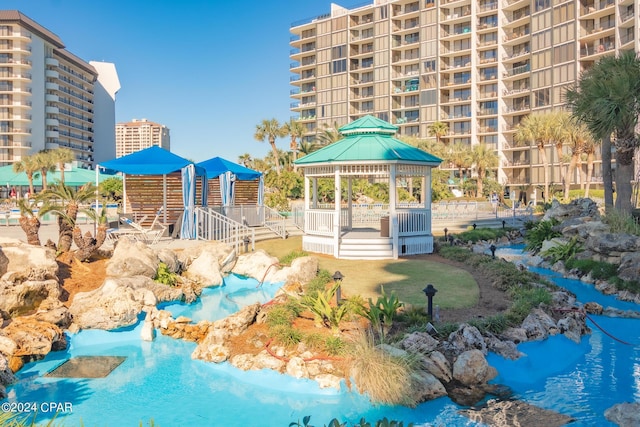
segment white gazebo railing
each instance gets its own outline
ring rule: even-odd
[[[196,239],[205,240],[214,240],[224,242],[235,248],[237,252],[241,252],[241,248],[246,244],[251,244],[251,249],[255,251],[255,234],[253,229],[239,222],[233,220],[217,212],[210,208],[197,207],[195,211],[196,235]]]

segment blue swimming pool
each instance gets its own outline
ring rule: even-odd
[[[323,425],[334,417],[353,423],[364,417],[370,422],[385,417],[414,423],[418,426],[478,426],[456,412],[461,409],[446,397],[412,408],[372,406],[366,397],[346,390],[321,390],[314,381],[296,379],[269,371],[240,371],[226,364],[216,364],[190,359],[196,344],[161,336],[151,343],[139,340],[141,324],[133,328],[112,332],[88,330],[71,337],[69,348],[63,352],[52,353],[42,361],[26,365],[19,373],[19,382],[8,389],[10,402],[70,402],[74,411],[66,415],[65,426],[76,426],[82,421],[86,427],[135,425],[152,419],[161,427],[186,426],[241,426],[254,425],[285,426],[310,414],[312,423]],[[577,418],[576,426],[611,426],[604,418],[603,411],[617,402],[640,400],[640,320],[604,318],[598,316],[596,322],[613,335],[635,345],[626,347],[592,326],[593,334],[583,338],[579,346],[563,337],[554,337],[543,342],[524,343],[518,347],[528,355],[517,361],[509,361],[495,355],[489,355],[489,362],[501,372],[496,381],[511,386],[518,399]],[[273,288],[256,288],[257,283],[230,277],[223,288],[206,290],[201,301],[194,305],[168,304],[163,307],[177,314],[195,318],[219,311],[234,310],[236,306],[270,297]],[[104,379],[56,379],[41,376],[69,358],[81,355],[117,355],[126,357],[126,361]],[[577,281],[553,278],[562,284],[587,291],[592,287]],[[587,300],[597,300],[605,305],[629,305],[598,294]],[[631,303],[631,309],[640,310],[637,305]]]

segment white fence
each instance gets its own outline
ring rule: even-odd
[[[245,245],[251,245],[251,250],[255,250],[255,234],[253,229],[241,223],[235,221],[209,208],[199,207],[195,209],[196,219],[196,239],[220,241],[226,243],[235,248],[239,254]]]

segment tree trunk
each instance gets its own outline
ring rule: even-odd
[[[564,168],[564,164],[562,160],[562,145],[558,146],[557,144],[556,147],[556,151],[558,158],[560,176],[560,180],[563,184],[564,186],[565,182],[566,176]]]
[[[280,171],[279,158],[277,148],[275,144],[275,140],[271,140],[269,141],[272,148],[272,151],[274,156],[275,164],[277,175],[280,175]]]
[[[578,161],[578,154],[572,154],[570,162],[567,169],[567,174],[565,175],[564,196],[565,200],[569,200],[569,195],[572,178]]]
[[[594,159],[594,154],[590,152],[587,156],[587,173],[585,187],[585,193],[584,197],[587,198],[589,197],[590,181],[591,183],[592,178]]]
[[[482,197],[483,195],[483,181],[484,173],[482,173],[478,172],[477,183],[477,197]]]
[[[41,223],[37,217],[33,217],[21,216],[19,219],[19,223],[21,227],[25,233],[27,239],[27,243],[31,245],[38,246],[42,246],[39,237],[39,230]]]
[[[609,212],[613,207],[613,181],[611,163],[611,136],[607,135],[602,140],[601,148],[602,158],[603,186],[604,184],[605,213]]]
[[[103,225],[99,225],[97,229],[96,237],[94,238],[89,231],[83,236],[79,227],[73,227],[73,240],[79,249],[76,252],[76,257],[81,261],[86,261],[101,247],[105,240],[107,227]]]
[[[632,186],[631,182],[634,177],[633,148],[619,148],[616,152],[616,188],[617,194],[615,202],[615,207],[620,213],[631,215],[633,207],[631,202],[632,192]]]
[[[543,165],[544,181],[544,192],[543,203],[551,199],[549,193],[549,166],[547,162],[546,155],[546,151],[544,145],[539,146],[540,160]]]

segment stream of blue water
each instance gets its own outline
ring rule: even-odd
[[[417,426],[479,426],[458,413],[459,407],[445,397],[421,404],[416,408],[372,406],[366,397],[349,390],[320,389],[315,381],[296,379],[267,370],[244,372],[225,364],[216,364],[190,359],[196,344],[159,335],[153,342],[141,341],[139,324],[134,327],[113,331],[86,330],[71,336],[68,350],[50,353],[44,360],[26,365],[18,374],[19,381],[8,388],[9,396],[3,403],[53,402],[70,404],[72,411],[62,414],[65,427],[82,424],[86,427],[138,426],[141,420],[146,424],[152,419],[158,427],[199,426],[286,426],[310,414],[313,425],[323,425],[335,417],[353,424],[363,417],[371,422],[384,417],[413,423]],[[511,362],[493,354],[488,355],[489,363],[500,372],[495,382],[511,386],[515,398],[576,418],[575,426],[609,426],[603,414],[605,409],[617,403],[640,400],[640,320],[592,316],[607,332],[633,345],[620,344],[590,323],[593,332],[576,344],[560,335],[543,341],[526,343],[517,346],[526,356]],[[229,276],[224,287],[207,289],[197,304],[165,304],[161,308],[198,320],[222,318],[248,303],[269,301],[278,286],[266,285],[258,289],[255,281]],[[93,379],[48,378],[43,376],[66,360],[81,355],[125,356],[126,360],[105,378]],[[622,302],[598,293],[591,285],[561,278],[546,269],[537,271],[577,294],[580,302],[592,301],[626,310],[640,310],[636,304]],[[39,419],[46,420],[52,414],[42,413]]]

